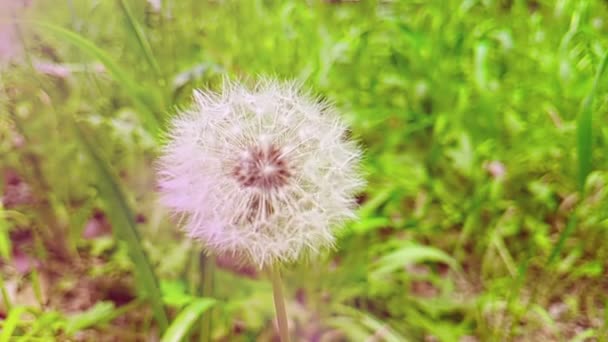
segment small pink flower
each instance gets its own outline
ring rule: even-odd
[[[160,158],[158,172],[161,201],[183,218],[183,228],[191,238],[202,241],[208,251],[220,255],[231,254],[242,262],[256,265],[261,268],[277,262],[294,261],[329,248],[335,243],[334,231],[345,221],[354,217],[355,195],[365,184],[359,173],[360,150],[357,144],[347,138],[347,128],[336,111],[328,104],[311,97],[299,89],[296,84],[265,80],[252,89],[233,84],[226,85],[221,94],[206,92],[195,92],[195,106],[173,119],[168,135],[168,141]]]
[[[71,75],[71,71],[69,67],[64,65],[59,64],[42,62],[37,62],[34,66],[36,70],[40,73],[52,76],[59,78],[67,78]]]
[[[497,179],[501,179],[505,176],[506,172],[506,168],[502,162],[498,161],[491,161],[486,165],[486,169],[493,178]]]

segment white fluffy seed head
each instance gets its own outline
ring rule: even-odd
[[[300,89],[297,84],[265,80],[250,88],[236,84],[226,84],[221,94],[195,91],[193,108],[175,117],[168,132],[168,141],[159,160],[158,175],[162,202],[183,218],[183,228],[191,238],[202,241],[208,251],[219,255],[228,254],[235,256],[242,262],[256,265],[261,268],[279,262],[289,262],[313,255],[334,245],[334,232],[346,220],[354,217],[355,195],[364,184],[359,167],[361,153],[356,143],[349,139],[346,126],[337,113],[328,103],[314,98]]]

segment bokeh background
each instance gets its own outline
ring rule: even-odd
[[[608,341],[608,294],[607,107],[608,2],[600,0],[391,0],[382,1],[158,0],[0,0],[0,341],[277,341],[271,288],[266,276],[252,268],[235,266],[234,260],[205,258],[198,245],[182,237],[177,222],[156,202],[154,165],[168,118],[190,103],[193,88],[220,89],[223,78],[253,80],[259,75],[299,80],[341,109],[364,150],[368,187],[360,197],[359,217],[340,234],[337,250],[312,263],[291,265],[284,270],[291,333],[299,341]]]

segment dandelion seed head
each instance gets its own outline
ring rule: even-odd
[[[227,84],[221,93],[195,91],[193,107],[173,119],[168,134],[168,141],[159,160],[158,173],[161,201],[182,218],[184,231],[193,239],[200,240],[208,251],[220,255],[230,254],[237,257],[244,263],[253,264],[261,268],[274,263],[295,261],[303,257],[314,255],[333,246],[336,232],[346,220],[353,218],[356,204],[354,197],[364,184],[359,168],[361,153],[356,143],[347,138],[347,127],[338,114],[328,103],[319,100],[302,91],[297,84],[266,80],[251,88],[236,84]]]

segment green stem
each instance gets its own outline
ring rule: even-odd
[[[206,298],[210,298],[213,296],[214,288],[214,280],[215,258],[207,255],[201,251],[199,259],[199,265],[202,276],[202,291],[201,295]],[[201,323],[200,340],[202,342],[210,342],[212,337],[211,335],[212,321],[212,310],[210,310],[203,315]]]
[[[286,308],[285,305],[281,279],[279,270],[276,266],[269,268],[269,273],[271,278],[273,290],[273,294],[275,307],[279,330],[279,333],[281,342],[288,342],[290,341],[289,337]]]
[[[0,277],[0,293],[1,293],[4,306],[5,306],[6,312],[10,312],[12,308],[12,304],[11,299],[8,294],[8,292],[5,285],[3,277]]]

